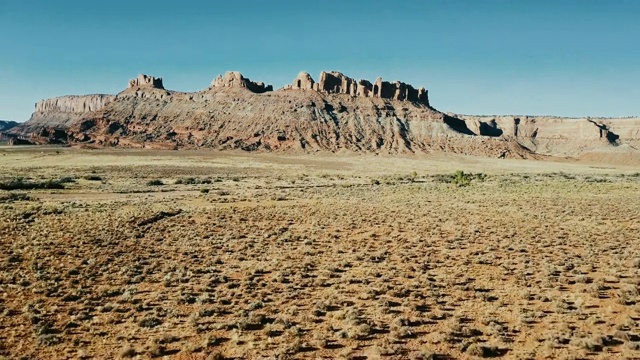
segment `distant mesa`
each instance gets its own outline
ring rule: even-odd
[[[291,83],[276,91],[271,85],[250,80],[237,71],[230,71],[216,77],[208,88],[197,92],[184,92],[165,90],[162,79],[143,74],[129,81],[128,89],[115,95],[68,95],[39,101],[29,121],[19,124],[0,121],[0,136],[17,144],[65,144],[81,146],[242,149],[248,151],[340,151],[406,153],[439,151],[506,158],[535,158],[540,155],[579,156],[604,153],[635,157],[640,147],[639,119],[568,118],[513,116],[478,116],[445,114],[431,107],[427,90],[399,81],[388,82],[379,77],[375,81],[357,80],[336,71],[323,71],[316,80],[308,72],[300,72]]]
[[[3,131],[8,130],[18,125],[18,123],[14,121],[8,120],[0,120],[0,131]]]
[[[424,104],[429,106],[428,93],[425,88],[415,89],[412,85],[397,81],[391,83],[384,81],[379,76],[373,84],[366,80],[356,80],[336,71],[326,72],[322,71],[320,75],[320,82],[316,83],[312,77],[307,72],[300,72],[293,83],[284,87],[285,90],[297,89],[302,90],[312,90],[328,94],[346,94],[359,97],[367,97],[417,102]]]
[[[154,78],[156,77],[140,74],[137,78],[129,80],[128,88],[132,89],[133,88],[147,88],[164,89],[163,82],[162,78]]]
[[[254,82],[249,79],[244,77],[240,72],[234,71],[230,71],[226,72],[224,76],[218,75],[212,82],[210,88],[226,87],[233,88],[245,88],[255,93],[263,93],[273,91],[273,85],[266,85],[262,82]]]

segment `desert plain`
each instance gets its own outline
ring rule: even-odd
[[[348,153],[280,154],[198,150],[87,150],[59,147],[0,147],[0,301],[0,359],[110,359],[114,358],[237,359],[466,359],[495,357],[507,359],[640,359],[640,176],[639,167],[565,159],[513,160],[442,154],[389,156]]]

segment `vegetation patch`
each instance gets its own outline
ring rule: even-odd
[[[459,187],[463,187],[468,186],[474,181],[484,182],[487,178],[486,174],[482,173],[466,173],[462,170],[458,170],[451,174],[439,174],[433,176],[434,181],[442,183],[448,183],[453,184]]]
[[[14,190],[24,190],[47,189],[65,189],[64,183],[70,182],[68,178],[62,178],[58,180],[34,181],[29,181],[22,178],[17,178],[4,182],[0,182],[0,190],[5,190],[9,191]]]

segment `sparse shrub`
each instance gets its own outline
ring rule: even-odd
[[[129,345],[125,345],[119,352],[119,357],[124,358],[131,358],[137,355],[137,351],[132,347]]]
[[[475,173],[477,174],[473,174],[474,178],[478,181],[483,182],[485,181],[487,177],[486,174],[482,173]]]
[[[159,357],[165,355],[166,351],[166,347],[162,344],[161,344],[154,338],[150,338],[147,343],[146,348],[147,351],[151,357]]]
[[[571,174],[569,174],[562,172],[557,173],[558,176],[568,180],[572,180],[576,179],[576,176]]]
[[[60,337],[58,335],[46,333],[39,336],[38,337],[38,342],[43,345],[50,346],[60,343],[61,341]]]
[[[0,203],[6,203],[18,201],[30,201],[33,199],[30,197],[25,193],[9,193],[7,194],[0,195]]]
[[[154,180],[150,180],[145,184],[148,186],[160,186],[164,185],[164,182],[162,180],[158,179],[152,179]]]
[[[210,189],[206,188],[202,188],[204,189],[200,189],[200,193],[204,194],[208,194],[210,191]]]
[[[351,339],[355,339],[360,340],[367,338],[372,332],[372,328],[367,324],[358,324],[360,325],[351,326],[351,327],[347,329],[347,337]]]
[[[437,359],[437,354],[432,351],[428,349],[423,349],[414,354],[413,354],[411,358],[415,360],[433,360]]]
[[[100,176],[96,175],[87,175],[82,178],[89,181],[101,181],[104,179]]]
[[[210,178],[202,178],[189,177],[185,178],[180,178],[175,181],[175,184],[191,185],[204,184],[210,184],[214,181]]]
[[[183,184],[187,185],[192,184],[196,184],[196,179],[192,177],[187,177],[189,178],[180,178],[175,181],[175,184]]]
[[[590,339],[586,338],[580,338],[572,341],[572,344],[578,347],[586,350],[590,352],[597,352],[602,351],[602,345],[601,345]]]
[[[260,301],[253,301],[249,306],[249,310],[255,310],[260,309],[264,307],[264,304]]]
[[[22,190],[45,189],[63,189],[65,188],[62,181],[58,180],[49,180],[37,182],[31,182],[27,181],[23,178],[16,178],[7,182],[0,182],[0,190]]]
[[[162,321],[156,317],[146,317],[139,322],[139,326],[141,327],[150,328],[156,327],[162,323]]]
[[[470,185],[471,181],[472,178],[470,174],[463,173],[465,172],[461,170],[457,170],[453,175],[452,183],[457,186],[460,187],[466,186]]]
[[[486,175],[483,173],[475,173],[477,174],[470,173],[466,173],[462,170],[458,170],[452,174],[438,174],[433,176],[434,182],[444,183],[448,183],[453,184],[459,187],[469,186],[473,180],[484,182],[486,179]]]
[[[209,354],[206,359],[207,360],[223,360],[226,358],[219,352],[215,352],[210,354]]]
[[[219,344],[219,342],[220,342],[218,338],[212,335],[207,335],[204,339],[202,345],[202,347],[206,349],[206,348],[213,347]]]
[[[417,179],[418,175],[416,171],[413,171],[409,176],[409,181],[411,182],[415,182]]]
[[[575,277],[575,281],[578,283],[582,283],[586,284],[594,282],[592,281],[594,280],[590,277],[585,275],[580,274]]]
[[[500,356],[500,351],[497,347],[484,344],[474,343],[469,345],[466,351],[469,355],[486,358],[489,357],[495,357]]]
[[[188,354],[200,352],[203,350],[203,347],[200,345],[194,343],[188,342],[182,346],[182,352]]]
[[[629,341],[631,342],[627,342],[627,347],[632,350],[637,351],[639,351],[640,349],[640,342],[638,341]]]
[[[65,177],[63,177],[58,180],[59,183],[75,183],[76,181],[77,180],[73,177],[69,176]]]

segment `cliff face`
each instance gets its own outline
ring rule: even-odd
[[[220,75],[213,80],[211,84],[210,88],[218,88],[222,87],[237,88],[245,88],[254,93],[262,93],[274,90],[272,85],[267,85],[262,82],[254,82],[249,79],[244,77],[240,72],[234,71],[232,72],[226,72],[224,76]]]
[[[349,150],[359,152],[404,153],[442,151],[500,157],[531,157],[530,153],[509,139],[472,136],[454,130],[462,121],[443,114],[420,103],[387,99],[354,97],[344,94],[326,94],[319,92],[276,91],[258,94],[244,88],[216,87],[197,93],[178,93],[154,90],[142,92],[127,91],[120,93],[115,101],[69,129],[70,142],[101,146],[206,148],[305,152]]]
[[[428,94],[425,88],[416,89],[411,85],[399,81],[391,82],[383,81],[379,76],[373,84],[367,80],[362,79],[357,81],[337,71],[327,72],[323,71],[320,75],[320,82],[316,83],[312,77],[307,72],[302,72],[294,79],[293,83],[284,87],[284,90],[312,90],[328,94],[345,94],[358,97],[370,97],[404,101],[419,102],[429,107]]]
[[[29,121],[21,124],[12,129],[11,132],[25,137],[40,133],[44,129],[54,128],[57,129],[66,129],[74,122],[79,120],[85,115],[99,110],[111,102],[115,100],[115,96],[111,95],[97,94],[93,95],[74,96],[76,95],[58,97],[39,101],[35,105],[35,110]]]
[[[115,99],[115,96],[99,94],[97,95],[69,96],[63,96],[39,101],[35,106],[35,113],[54,112],[81,113],[85,113],[99,110],[107,104]]]
[[[98,146],[231,149],[281,151],[335,151],[348,150],[357,152],[406,153],[439,151],[499,157],[528,158],[540,155],[579,156],[595,152],[637,152],[640,147],[640,119],[579,119],[521,116],[473,116],[444,114],[431,107],[426,89],[399,82],[355,80],[340,72],[322,72],[318,83],[307,73],[301,72],[292,83],[274,92],[271,85],[252,81],[238,72],[229,72],[216,78],[208,89],[193,94],[165,90],[161,78],[141,75],[129,82],[127,89],[115,96],[105,95],[67,96],[38,102],[31,120],[14,128],[15,134],[28,135],[36,143],[57,142]]]
[[[489,134],[513,137],[517,141],[535,152],[541,154],[559,156],[577,156],[588,152],[606,149],[613,151],[640,149],[640,118],[567,118],[543,116],[479,116],[455,115],[459,118],[464,119],[468,127],[479,134]]]
[[[128,88],[149,88],[164,89],[163,82],[162,78],[154,78],[156,77],[140,74],[137,78],[129,80]]]

